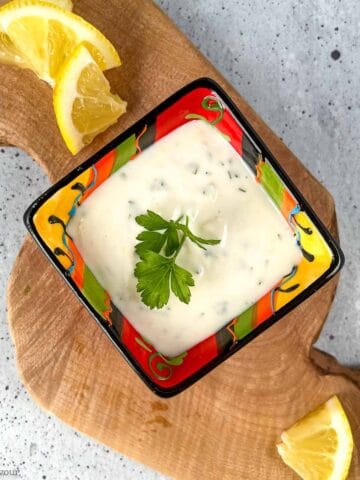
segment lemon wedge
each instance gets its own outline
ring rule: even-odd
[[[121,61],[114,47],[108,39],[98,30],[79,16],[62,7],[71,5],[65,0],[52,2],[36,0],[15,0],[0,7],[0,58],[7,63],[13,63],[23,67],[31,68],[39,77],[53,86],[60,68],[63,63],[72,53],[78,44],[84,43],[96,60],[102,70],[112,68],[120,65]]]
[[[23,68],[31,68],[30,63],[26,61],[22,54],[13,43],[10,38],[6,33],[0,31],[0,63],[12,64],[19,66]],[[43,0],[47,3],[55,4],[61,8],[71,11],[73,7],[71,0]]]
[[[281,437],[282,443],[277,446],[278,452],[285,463],[289,466],[304,480],[346,480],[350,466],[353,448],[353,439],[350,426],[344,410],[337,396],[333,397],[293,425],[290,429],[282,433]]]
[[[53,104],[57,122],[64,140],[71,153],[75,154],[84,146],[90,143],[96,135],[104,131],[118,119],[126,110],[126,103],[118,96],[111,93],[109,83],[89,51],[84,45],[80,44],[75,50],[69,59],[63,65],[59,72],[53,95]]]

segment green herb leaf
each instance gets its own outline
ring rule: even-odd
[[[179,299],[181,301],[187,304],[189,303],[191,295],[190,291],[189,286],[194,286],[194,281],[191,273],[183,268],[174,263],[171,275],[171,288],[173,292]]]
[[[147,214],[143,215],[140,215],[135,218],[135,220],[139,225],[144,227],[148,230],[150,231],[154,231],[166,229],[169,225],[169,222],[164,219],[159,215],[151,210],[147,210]]]
[[[222,240],[208,239],[204,239],[200,237],[196,236],[189,231],[188,236],[189,239],[195,242],[198,242],[202,244],[209,245],[218,245],[221,241]]]
[[[147,214],[137,216],[135,221],[147,230],[140,233],[137,238],[140,242],[136,245],[135,249],[141,260],[135,265],[134,275],[138,279],[137,290],[141,295],[142,302],[151,308],[161,308],[169,302],[170,290],[183,302],[188,304],[191,297],[190,287],[195,285],[192,273],[174,263],[184,243],[187,238],[204,250],[204,245],[217,245],[221,240],[204,239],[193,234],[188,226],[189,219],[186,215],[185,224],[181,223],[183,216],[179,217],[176,221],[168,221],[153,211],[147,209]],[[165,255],[159,254],[165,245]]]
[[[136,238],[141,241],[141,242],[136,245],[135,249],[137,254],[142,258],[142,257],[147,250],[152,251],[156,253],[159,253],[165,243],[166,237],[162,234],[158,232],[152,231],[142,231]]]
[[[165,256],[169,257],[175,253],[179,246],[179,241],[178,232],[176,226],[174,222],[170,221],[169,226],[165,232],[166,238]]]
[[[170,292],[169,282],[171,273],[173,266],[173,260],[162,256],[157,253],[150,251],[143,252],[142,261],[136,264],[134,273],[136,278],[138,279],[137,291],[141,293],[141,298],[143,302],[152,309],[155,308],[161,308],[168,303]]]
[[[141,293],[141,297],[143,302],[152,309],[155,308],[161,308],[168,302],[170,293],[170,285],[173,292],[182,302],[189,303],[191,295],[189,286],[194,286],[194,281],[191,273],[176,264],[173,258],[167,258],[162,256],[157,253],[150,251],[145,251],[142,256],[142,261],[137,263],[134,273],[138,280],[137,291]]]
[[[216,245],[220,243],[220,240],[206,239],[204,239],[198,236],[194,235],[188,227],[187,225],[179,224],[177,224],[177,228],[182,231],[183,231],[187,238],[200,247],[200,248],[204,249],[206,248],[202,246],[202,244],[209,245]]]

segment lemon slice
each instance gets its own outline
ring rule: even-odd
[[[277,446],[278,451],[284,462],[294,470],[304,480],[346,480],[350,466],[353,448],[353,438],[348,420],[338,397],[336,395],[300,420],[288,430],[283,432],[281,436],[282,443]]]
[[[118,96],[111,93],[109,83],[103,74],[97,63],[84,45],[80,44],[60,70],[54,90],[53,97],[54,110],[59,128],[65,142],[70,151],[75,154],[85,145],[90,143],[96,135],[104,131],[118,119],[126,110],[126,103]]]
[[[26,60],[21,53],[13,43],[10,38],[6,33],[0,31],[0,63],[13,64],[19,66],[23,68],[31,68],[31,65]],[[66,10],[72,11],[73,5],[71,0],[43,0],[47,3],[54,4]]]
[[[102,70],[112,68],[120,65],[120,59],[114,47],[106,37],[93,26],[77,15],[57,5],[64,6],[64,1],[56,1],[56,5],[45,1],[31,0],[15,0],[0,8],[0,50],[7,52],[0,57],[7,58],[7,62],[30,68],[42,79],[53,85],[62,63],[68,58],[79,43],[83,42],[96,60]],[[12,57],[13,61],[9,61]]]

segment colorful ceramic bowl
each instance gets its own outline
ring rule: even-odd
[[[217,84],[209,79],[199,79],[177,92],[95,155],[56,184],[33,203],[25,214],[25,223],[31,234],[67,283],[129,363],[149,387],[158,395],[168,397],[180,392],[192,384],[302,302],[333,276],[343,265],[343,254],[334,240],[266,147],[231,100]],[[223,133],[231,144],[246,161],[254,175],[271,197],[294,231],[303,254],[302,263],[254,305],[237,317],[230,320],[228,324],[215,334],[176,358],[167,358],[158,352],[133,328],[131,324],[113,304],[107,291],[103,289],[81,257],[67,231],[68,222],[80,204],[105,180],[129,161],[135,161],[138,154],[168,133],[192,119],[201,119],[212,124]]]

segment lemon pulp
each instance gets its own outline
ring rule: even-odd
[[[0,62],[15,64],[19,66],[32,69],[39,77],[53,86],[59,71],[62,65],[72,53],[78,44],[82,42],[86,45],[102,70],[120,65],[120,59],[115,49],[111,43],[100,31],[80,17],[65,9],[72,5],[66,0],[49,0],[45,1],[35,0],[15,0],[0,8]]]
[[[296,423],[281,435],[282,443],[277,446],[278,451],[284,462],[294,470],[304,480],[345,480],[349,471],[353,448],[353,439],[349,423],[344,410],[338,398],[335,396]]]
[[[91,142],[95,136],[102,132],[115,122],[126,110],[126,103],[117,95],[111,93],[109,83],[91,54],[84,44],[80,44],[60,70],[54,90],[53,102],[57,122],[65,142],[71,152],[75,154],[85,145]]]

